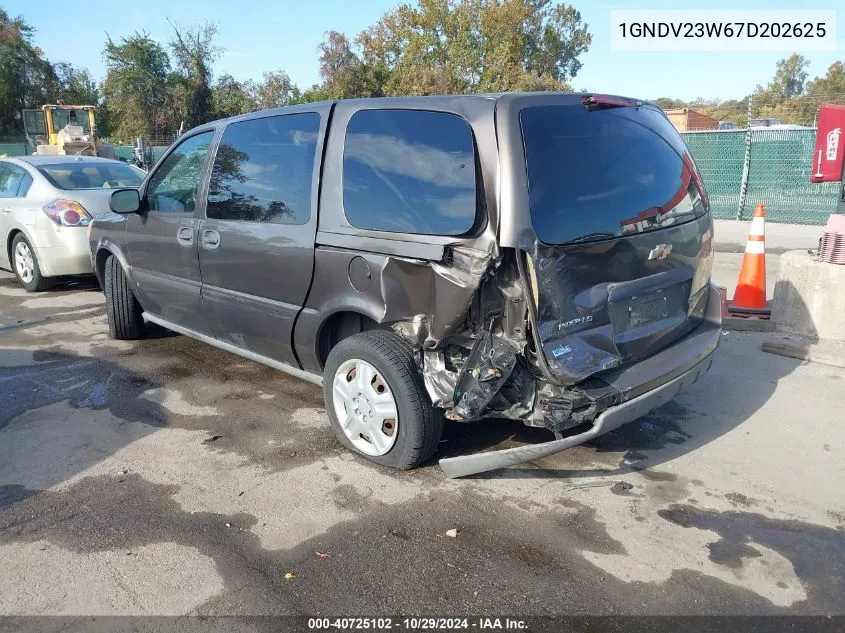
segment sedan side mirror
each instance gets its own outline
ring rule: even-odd
[[[114,213],[123,214],[128,214],[137,213],[140,209],[140,197],[137,189],[123,189],[112,192],[110,199],[110,208]]]

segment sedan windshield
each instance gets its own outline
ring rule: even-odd
[[[144,173],[131,166],[119,162],[109,163],[92,163],[79,162],[75,163],[63,163],[38,166],[38,170],[45,176],[52,185],[60,189],[68,190],[131,187],[137,187],[141,183]]]

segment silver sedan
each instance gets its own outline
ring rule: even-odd
[[[145,175],[141,170],[119,161],[95,157],[62,155],[58,156],[27,156],[0,159],[0,256],[0,267],[12,270],[23,288],[28,291],[39,291],[49,288],[53,278],[59,276],[93,273],[87,242],[87,227],[92,219],[109,215],[109,198],[113,188],[138,186]]]

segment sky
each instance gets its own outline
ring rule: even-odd
[[[239,80],[260,79],[264,72],[284,69],[303,90],[318,82],[318,46],[326,30],[338,30],[352,37],[398,4],[400,0],[243,0],[239,2],[212,0],[146,0],[140,2],[41,0],[0,0],[0,6],[13,16],[22,15],[36,30],[34,40],[52,62],[67,62],[88,68],[98,81],[106,73],[101,53],[107,34],[116,41],[138,30],[147,32],[154,38],[164,42],[171,36],[167,18],[185,27],[208,20],[217,24],[219,30],[218,43],[225,50],[214,69],[217,76],[227,72]],[[695,53],[617,52],[610,51],[611,9],[678,9],[678,1],[661,0],[603,1],[569,0],[580,11],[594,38],[589,51],[580,58],[584,66],[571,83],[576,90],[611,93],[649,99],[665,96],[689,100],[700,98],[738,99],[753,91],[756,84],[767,84],[774,73],[776,61],[792,52]],[[800,3],[795,0],[685,2],[684,9],[835,9],[837,3]],[[833,61],[845,59],[845,11],[839,11],[837,27],[837,52],[803,53],[810,60],[809,77],[822,76]]]

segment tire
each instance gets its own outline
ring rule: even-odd
[[[111,337],[118,340],[131,340],[143,338],[145,331],[145,326],[142,316],[142,309],[136,298],[129,287],[129,282],[119,262],[115,256],[109,254],[104,267],[103,282],[109,331]]]
[[[19,284],[28,292],[39,292],[49,289],[53,284],[52,279],[41,274],[39,262],[35,251],[23,233],[18,233],[12,242],[11,257],[11,265]]]
[[[350,450],[378,464],[402,470],[412,469],[430,459],[437,449],[442,434],[443,418],[433,408],[408,343],[395,333],[381,330],[371,330],[345,338],[332,349],[327,360],[324,373],[324,394],[327,413],[332,427],[340,442]],[[382,417],[386,398],[391,398],[395,405],[392,432],[390,436],[390,421]],[[359,400],[363,417],[348,409],[355,407],[346,396],[350,390],[359,396],[364,393],[364,401]],[[375,376],[369,383],[373,391],[357,381],[366,382],[366,365],[375,370]],[[353,440],[359,427],[367,431]],[[390,445],[388,450],[383,451],[382,441]],[[347,424],[352,433],[345,431],[343,424]],[[358,367],[363,368],[359,379]],[[383,385],[387,390],[378,391]],[[339,419],[346,412],[345,420]]]

